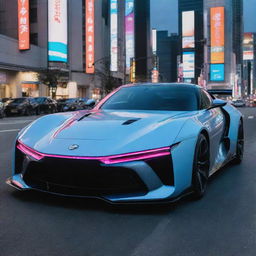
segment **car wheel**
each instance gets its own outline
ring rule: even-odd
[[[192,183],[193,199],[198,199],[202,198],[206,191],[209,174],[210,161],[210,157],[209,144],[206,138],[203,134],[200,134],[197,141],[194,158],[193,168],[192,179]]]
[[[40,115],[41,113],[41,111],[39,107],[36,109],[36,115]]]
[[[30,116],[31,114],[31,112],[29,108],[28,108],[24,111],[26,116]]]
[[[244,151],[244,131],[242,119],[241,121],[240,119],[238,131],[238,135],[236,149],[236,154],[234,159],[233,160],[233,164],[240,164],[242,162]]]

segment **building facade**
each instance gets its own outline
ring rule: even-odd
[[[19,1],[15,0],[0,0],[0,97],[43,96],[49,95],[49,87],[42,83],[40,77],[49,72],[58,73],[57,85],[53,85],[57,98],[68,97],[92,97],[99,98],[105,93],[108,86],[117,86],[122,84],[125,80],[125,35],[124,28],[125,2],[120,0],[113,1],[105,0],[31,0],[20,1],[23,3],[29,3],[29,9],[19,9],[24,7],[18,6]],[[111,25],[117,27],[118,68],[114,71],[110,71],[111,47]],[[23,22],[26,22],[26,29],[27,35],[26,40],[30,40],[28,49],[20,49],[20,28],[25,29]],[[111,4],[117,2],[117,24],[111,24]],[[27,11],[28,16],[21,16],[21,13],[25,15]]]
[[[156,54],[158,58],[159,62],[159,71],[160,81],[165,82],[176,82],[177,80],[177,61],[178,51],[179,41],[179,37],[177,34],[173,34],[169,35],[167,31],[157,31],[157,49]]]
[[[256,33],[248,32],[244,33],[243,42],[243,80],[244,92],[244,96],[255,96],[256,94],[256,68],[255,64],[256,50]]]
[[[232,89],[234,98],[242,95],[244,89],[242,83],[242,49],[243,27],[243,5],[242,0],[206,0],[204,3],[204,33],[207,43],[205,46],[205,62],[207,66],[207,74],[206,76],[208,88],[228,89]]]
[[[192,0],[194,1],[186,0],[179,0],[178,4],[178,8],[179,16],[178,14],[179,23],[179,27],[180,47],[179,51],[183,65],[183,74],[182,80],[188,82],[197,83],[200,76],[204,71],[204,42],[205,44],[204,35],[204,20],[203,16],[204,10],[204,0]],[[192,63],[186,63],[187,58],[189,62],[194,62],[194,66]]]

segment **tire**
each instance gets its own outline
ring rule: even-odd
[[[238,133],[236,149],[236,154],[232,162],[234,164],[239,164],[241,163],[243,159],[244,149],[244,131],[243,122],[244,121],[240,120],[238,129]]]
[[[40,115],[41,113],[41,111],[39,107],[36,109],[36,115]]]
[[[23,115],[30,116],[31,114],[31,112],[29,108],[25,108],[27,109],[23,112],[25,113],[21,115]]]
[[[207,139],[206,139],[205,135],[201,134],[200,134],[198,138],[198,139],[195,150],[193,166],[192,181],[192,185],[193,199],[197,200],[202,198],[204,195],[206,191],[209,174],[210,161],[210,157],[209,144]]]

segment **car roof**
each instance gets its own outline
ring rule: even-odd
[[[121,86],[122,87],[129,87],[146,86],[170,86],[181,87],[191,89],[201,89],[203,88],[195,84],[185,83],[136,83],[134,84],[129,84]]]

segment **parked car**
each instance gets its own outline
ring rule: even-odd
[[[245,107],[246,105],[245,101],[241,99],[236,99],[232,100],[231,104],[236,107]]]
[[[57,102],[54,100],[48,97],[37,97],[33,99],[35,99],[35,100],[39,105],[40,112],[47,113],[53,113],[57,112]]]
[[[18,115],[30,115],[35,114],[39,115],[41,113],[39,107],[39,105],[34,98],[29,98],[29,97],[27,98],[16,98],[11,101],[6,105],[5,110],[5,114],[8,116],[15,114]]]
[[[2,100],[1,98],[0,101],[0,118],[3,118],[5,115],[5,105]]]
[[[58,111],[64,112],[69,111],[73,111],[82,109],[81,105],[82,103],[83,102],[79,102],[79,98],[69,98],[67,99],[62,99],[58,100]]]

